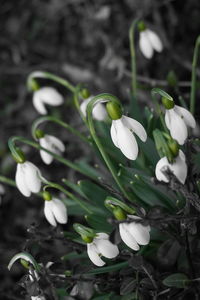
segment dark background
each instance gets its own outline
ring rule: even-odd
[[[144,59],[137,46],[137,64],[140,84],[145,88],[139,94],[140,103],[149,103],[149,89],[162,83],[166,87],[166,78],[169,71],[174,70],[180,83],[180,88],[179,92],[187,102],[189,95],[189,83],[191,76],[191,64],[195,40],[200,32],[200,4],[199,0],[179,1],[128,0],[119,1],[59,0],[45,1],[35,0],[0,1],[0,116],[1,120],[0,133],[0,173],[14,179],[16,165],[10,156],[7,146],[7,140],[12,135],[19,135],[30,137],[30,127],[32,122],[38,115],[32,105],[32,95],[26,90],[26,77],[33,70],[46,70],[65,77],[74,84],[81,82],[86,83],[93,93],[110,92],[120,97],[126,103],[130,86],[130,61],[128,32],[131,22],[137,17],[143,18],[147,25],[158,33],[164,43],[164,51],[160,54],[155,54],[152,60]],[[24,273],[24,269],[20,267],[14,267],[11,272],[7,272],[7,265],[12,256],[23,249],[27,236],[27,228],[35,222],[48,231],[49,227],[43,216],[43,203],[34,196],[26,199],[15,189],[5,185],[5,195],[1,198],[0,215],[0,299],[22,299],[19,288],[16,284]],[[73,172],[62,168],[55,162],[53,167],[43,165],[35,150],[24,147],[27,157],[41,168],[45,175],[51,180],[51,169],[58,179],[64,176],[74,180],[79,179]],[[66,90],[48,82],[58,88],[68,100],[61,110],[57,109],[53,110],[53,114],[69,122],[77,128],[84,131],[83,125],[71,105],[71,96]],[[68,158],[73,159],[88,155],[88,149],[75,143],[73,138],[60,128],[56,130],[53,125],[52,129],[66,144]],[[51,247],[49,255],[53,257],[58,254],[58,247]],[[139,39],[136,35],[136,44]]]

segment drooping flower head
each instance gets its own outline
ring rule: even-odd
[[[43,197],[45,201],[44,208],[44,213],[47,220],[51,225],[55,227],[57,226],[57,222],[61,224],[66,224],[67,222],[67,209],[63,202],[61,200],[51,196],[52,195],[48,192],[47,191],[43,192]]]
[[[25,197],[29,197],[31,194],[32,193],[37,193],[40,191],[41,187],[41,174],[39,169],[32,163],[28,161],[24,161],[23,163],[18,163],[17,166],[16,174],[15,178],[17,187],[20,191]]]
[[[35,108],[40,114],[45,115],[47,114],[47,110],[45,106],[45,104],[47,104],[51,106],[58,106],[62,104],[63,104],[64,100],[63,97],[55,88],[51,87],[42,87],[35,91],[34,90],[33,99],[33,104]]]
[[[137,252],[140,248],[139,244],[140,245],[146,245],[149,243],[150,239],[150,226],[148,225],[144,225],[136,221],[141,220],[141,218],[140,217],[133,215],[127,215],[128,218],[132,220],[132,222],[122,223],[119,224],[119,230],[121,238],[126,245]]]
[[[172,137],[174,139],[182,146],[185,142],[188,136],[188,127],[193,128],[197,127],[196,126],[196,122],[192,114],[186,109],[180,106],[174,104],[174,102],[164,98],[163,97],[162,102],[166,109],[165,114],[165,121],[166,125],[169,130]]]
[[[161,40],[157,34],[153,31],[147,28],[146,28],[145,24],[141,21],[140,23],[139,21],[138,28],[140,33],[139,40],[139,46],[142,53],[147,59],[151,59],[153,55],[154,51],[161,52],[163,49],[163,45]]]
[[[92,242],[91,243],[87,243],[87,252],[90,259],[94,264],[98,266],[102,266],[106,264],[105,263],[102,259],[101,256],[103,256],[110,259],[115,258],[119,253],[118,247],[110,242],[109,239],[109,235],[105,233],[97,233]]]
[[[39,141],[40,146],[56,154],[61,155],[61,153],[65,151],[65,146],[63,142],[61,140],[54,136],[46,134],[41,130],[39,130],[37,129],[35,134]],[[51,164],[51,163],[53,160],[53,156],[43,150],[40,150],[40,155],[45,164]]]
[[[165,173],[165,172],[168,169],[172,172],[181,183],[184,184],[187,176],[187,166],[185,156],[184,154],[180,149],[178,155],[171,164],[169,162],[166,156],[161,158],[158,162],[155,169],[155,173],[156,177],[159,181],[163,181],[167,183],[169,182],[169,179]]]
[[[108,102],[106,106],[108,113],[112,120],[111,131],[111,137],[113,142],[115,146],[119,148],[121,151],[128,159],[133,160],[137,159],[138,153],[138,145],[134,135],[134,133],[144,142],[146,141],[147,137],[146,131],[145,130],[143,126],[137,121],[129,117],[122,115],[122,113],[121,109],[116,103],[112,102]]]

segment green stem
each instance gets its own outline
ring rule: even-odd
[[[193,57],[192,68],[191,89],[190,96],[190,111],[193,115],[195,113],[195,109],[196,91],[196,84],[197,86],[196,76],[197,66],[199,54],[200,40],[200,36],[198,36],[198,38],[196,40],[194,51]]]
[[[95,142],[107,166],[116,182],[122,192],[126,197],[126,198],[130,200],[130,198],[128,194],[122,185],[117,175],[117,171],[115,169],[114,165],[113,165],[111,160],[107,154],[104,150],[103,146],[100,141],[96,134],[96,133],[92,116],[92,111],[94,107],[98,102],[102,102],[102,99],[104,102],[108,102],[111,101],[116,103],[121,106],[119,99],[115,96],[107,93],[103,93],[96,96],[91,100],[87,107],[87,109],[88,123],[91,135]]]
[[[73,93],[75,92],[75,87],[65,79],[64,79],[61,77],[55,75],[51,73],[42,71],[36,71],[32,73],[31,73],[28,78],[28,82],[29,82],[35,77],[49,79],[54,81],[60,84],[65,87]]]
[[[59,155],[56,154],[42,147],[37,143],[35,142],[19,136],[16,136],[9,138],[8,144],[11,152],[13,154],[15,154],[16,150],[14,149],[16,148],[15,143],[17,141],[27,144],[39,150],[42,150],[50,154],[51,155],[58,161],[80,173],[96,181],[98,181],[98,177],[89,174],[84,170],[77,165]]]
[[[74,195],[68,191],[63,187],[60,185],[59,184],[47,181],[46,179],[42,177],[41,180],[42,178],[43,183],[47,184],[48,185],[44,187],[44,190],[46,190],[46,188],[55,188],[59,190],[65,194],[67,196],[79,204],[87,213],[92,214],[92,212],[84,202]]]
[[[78,111],[83,121],[88,129],[89,129],[88,126],[86,117],[84,116],[80,108],[79,97],[80,91],[82,87],[82,84],[80,84],[76,86],[74,94],[74,104]]]
[[[131,83],[132,93],[135,98],[136,98],[137,92],[137,85],[136,68],[136,61],[135,44],[134,40],[135,38],[135,34],[134,36],[135,31],[135,27],[138,22],[137,18],[131,25],[129,31],[129,42],[130,46],[131,64]]]
[[[4,176],[0,175],[0,182],[7,184],[11,186],[16,187],[16,185],[15,181],[11,179]]]
[[[35,132],[38,126],[42,123],[46,121],[50,121],[60,125],[61,126],[68,130],[72,133],[77,136],[83,141],[87,143],[89,143],[89,140],[82,134],[79,131],[72,127],[68,124],[52,116],[44,116],[35,120],[32,125],[32,135],[36,141],[37,139],[35,135]]]

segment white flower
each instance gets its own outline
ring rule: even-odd
[[[163,181],[167,183],[169,182],[169,180],[167,176],[165,175],[163,171],[167,170],[168,167],[174,174],[181,183],[184,184],[187,176],[187,165],[185,161],[185,157],[184,153],[180,150],[178,155],[175,159],[175,161],[171,164],[168,162],[167,157],[164,157],[159,160],[156,166],[155,172],[156,176],[156,177],[159,181]]]
[[[133,220],[137,220],[141,219],[140,217],[131,215],[127,215],[130,219],[134,219],[132,220],[134,221],[130,223],[120,223],[119,226],[119,230],[121,238],[126,245],[132,249],[136,251],[137,251],[140,249],[139,245],[146,245],[149,243],[150,239],[150,226],[145,226],[140,223],[133,222],[135,221]]]
[[[39,141],[40,145],[44,148],[54,153],[60,155],[62,151],[63,153],[65,150],[65,146],[61,140],[53,136],[45,134],[44,137],[40,138]],[[53,161],[53,156],[50,154],[42,150],[40,150],[40,154],[42,159],[44,162],[44,163],[49,164]]]
[[[51,199],[53,200],[46,200],[44,206],[44,213],[47,220],[53,227],[57,226],[57,222],[63,224],[67,223],[67,211],[66,207],[62,201],[58,199],[54,198]]]
[[[138,154],[138,147],[137,142],[133,134],[134,133],[144,142],[146,141],[147,137],[146,131],[145,130],[143,126],[137,121],[133,119],[123,115],[122,116],[121,118],[116,120],[112,120],[111,132],[111,136],[112,140],[116,147],[118,147],[127,158],[131,160],[135,160],[137,158]]]
[[[40,180],[41,175],[40,171],[35,165],[28,161],[23,162],[25,163],[18,163],[17,166],[16,174],[15,178],[17,187],[24,196],[29,197],[31,194],[31,192],[36,193],[37,193],[40,191],[41,185],[41,178]]]
[[[35,108],[39,113],[43,115],[47,114],[47,110],[46,109],[45,104],[48,104],[52,106],[57,106],[61,105],[64,101],[63,97],[55,88],[49,87],[43,87],[38,90],[34,92],[33,97],[33,104]]]
[[[47,299],[43,296],[37,295],[39,296],[31,296],[31,300],[45,300]]]
[[[166,109],[165,116],[165,121],[167,128],[168,128],[173,139],[177,140],[177,142],[181,145],[183,145],[188,135],[188,131],[187,127],[195,128],[196,126],[196,122],[193,116],[189,111],[184,108],[177,105],[174,106],[174,107],[170,109]]]
[[[93,118],[99,121],[102,121],[106,119],[107,115],[106,109],[105,108],[103,104],[101,103],[97,103],[94,107],[92,112]],[[88,103],[94,98],[94,96],[90,96],[89,98],[83,100],[83,101],[80,106],[81,111],[86,118],[86,112]]]
[[[146,29],[140,32],[139,42],[139,46],[141,51],[146,58],[151,59],[153,55],[154,50],[158,52],[161,52],[163,49],[163,45],[158,35],[153,31],[149,29]]]
[[[107,258],[115,258],[119,253],[118,247],[110,242],[108,234],[104,233],[98,233],[91,243],[87,243],[87,252],[90,259],[94,264],[98,266],[102,266],[106,264],[105,263],[101,258],[101,256],[103,256]]]

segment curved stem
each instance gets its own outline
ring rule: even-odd
[[[28,77],[28,83],[34,78],[36,77],[41,78],[49,79],[54,81],[60,84],[65,87],[73,93],[75,92],[75,87],[65,79],[64,79],[61,77],[55,75],[51,73],[42,71],[34,71],[36,72],[32,72]]]
[[[43,183],[47,184],[48,185],[44,187],[44,189],[45,191],[47,187],[48,189],[48,187],[57,189],[64,193],[64,194],[79,204],[87,213],[92,214],[92,211],[88,208],[87,204],[86,204],[77,197],[68,191],[63,187],[60,185],[59,184],[47,181],[44,177],[41,177]]]
[[[80,84],[76,86],[74,94],[74,104],[78,111],[83,121],[88,129],[89,129],[88,126],[86,117],[84,115],[81,110],[79,100],[79,93],[81,89],[82,85],[83,84]]]
[[[133,21],[130,27],[129,32],[129,42],[130,46],[131,64],[131,83],[132,93],[135,98],[136,98],[137,92],[137,85],[136,68],[136,61],[135,44],[135,40],[134,42],[135,37],[134,33],[135,31],[135,27],[138,22],[138,19],[134,20],[136,21]]]
[[[194,51],[193,57],[192,68],[191,89],[190,96],[190,111],[193,115],[195,113],[195,109],[196,85],[196,76],[197,66],[199,54],[200,40],[200,36],[198,36],[198,38],[196,40]]]
[[[104,102],[108,102],[110,101],[115,102],[121,106],[119,99],[113,95],[107,93],[103,93],[96,96],[91,100],[87,107],[87,109],[88,123],[91,135],[95,142],[107,166],[116,182],[123,194],[130,200],[130,198],[128,194],[122,185],[118,177],[117,172],[115,169],[114,165],[113,165],[111,160],[105,151],[99,139],[96,134],[96,133],[92,116],[92,111],[94,107],[98,102],[102,102],[102,99]]]
[[[69,160],[66,159],[61,156],[50,151],[42,147],[37,143],[28,139],[19,136],[10,137],[8,143],[11,153],[15,153],[16,152],[15,147],[15,142],[18,141],[29,145],[39,150],[42,150],[50,154],[51,155],[58,161],[80,173],[96,181],[98,181],[98,177],[94,175],[92,175],[87,172],[74,163]]]
[[[87,143],[89,143],[89,140],[82,134],[77,130],[65,122],[58,119],[52,116],[44,116],[35,120],[32,125],[32,135],[36,141],[37,139],[35,135],[35,131],[40,124],[46,121],[50,121],[60,125],[61,126],[65,128],[75,135],[77,136],[83,141]]]

